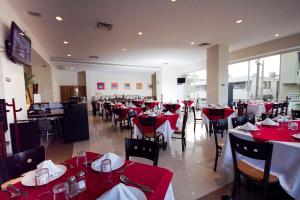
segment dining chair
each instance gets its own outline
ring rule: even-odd
[[[292,118],[293,120],[300,119],[300,110],[296,110],[292,109],[291,112],[292,114]]]
[[[186,134],[185,132],[186,126],[188,115],[189,114],[185,113],[184,114],[182,125],[182,129],[180,130],[175,130],[173,135],[172,138],[173,139],[181,139],[182,143],[182,151],[185,151],[186,145],[186,140],[185,136]]]
[[[208,114],[209,114],[211,120],[210,119],[208,130],[209,130],[209,134],[211,137],[212,131],[212,125],[211,121],[213,120],[225,119],[224,118],[225,109],[223,107],[222,109],[216,108],[211,108],[208,110]]]
[[[281,103],[280,111],[280,115],[287,115],[288,111],[289,102],[287,101],[283,101],[285,102]]]
[[[196,129],[196,124],[202,121],[202,118],[197,118],[196,111],[194,106],[191,107],[193,113],[194,121],[194,134]],[[187,113],[187,111],[184,112]]]
[[[104,102],[103,105],[104,110],[106,119],[107,120],[111,119],[112,115],[112,107],[110,102]]]
[[[275,176],[270,173],[271,164],[272,156],[273,144],[269,142],[264,143],[245,140],[237,137],[230,133],[229,135],[231,147],[234,169],[234,183],[232,192],[232,196],[235,197],[236,189],[241,183],[241,175],[247,179],[257,183],[262,186],[263,190],[262,194],[262,198],[265,200],[269,191],[269,187],[272,185],[279,185],[279,179]],[[238,160],[236,153],[245,157],[251,158],[252,159],[265,161],[264,167],[263,171],[259,169],[254,167],[246,162],[242,160]]]
[[[131,139],[133,136],[133,131],[134,127],[132,121],[137,115],[137,112],[133,110],[130,110],[128,113],[128,126],[130,130],[131,135]]]
[[[278,117],[279,109],[281,105],[277,103],[273,103],[272,108],[270,112],[262,113],[262,120],[263,120],[267,118],[271,118],[271,119],[276,117],[277,115]]]
[[[122,110],[118,108],[112,108],[112,118],[114,119],[113,122],[114,122],[113,127],[114,131],[118,124],[119,123],[121,131],[123,130],[123,123],[124,119],[121,118],[121,114]]]
[[[217,166],[218,158],[221,154],[222,149],[223,147],[223,143],[218,139],[219,137],[219,135],[221,135],[223,139],[223,134],[226,132],[228,125],[227,119],[221,119],[219,120],[213,120],[211,121],[214,137],[216,150],[215,159],[214,167],[214,171],[216,171]]]
[[[45,160],[45,150],[44,146],[43,146],[31,149],[21,152],[17,153],[5,158],[0,158],[0,184],[2,184],[7,181],[21,176],[23,173],[36,169],[36,166],[40,163]]]
[[[237,103],[238,116],[246,115],[247,114],[247,110],[248,104],[244,103]]]
[[[255,125],[255,114],[251,113],[252,114],[249,114],[245,116],[246,120],[246,122],[248,122],[254,125]]]
[[[221,200],[235,200],[233,198],[228,195],[222,195]]]
[[[153,166],[157,166],[158,165],[159,153],[159,145],[157,142],[145,140],[128,138],[125,138],[125,148],[126,160],[129,160],[129,157],[140,157],[152,160],[153,162]]]
[[[237,128],[235,127],[243,125],[247,122],[246,116],[243,115],[241,116],[231,118],[232,126],[233,128]]]
[[[167,104],[163,107],[165,107],[164,111],[167,112],[168,111],[174,113],[176,112],[176,104]]]
[[[140,130],[143,136],[143,139],[147,139],[151,140],[152,139],[156,142],[160,143],[161,142],[163,146],[164,149],[166,149],[167,144],[166,146],[164,135],[161,133],[156,131],[156,119],[155,117],[145,116],[141,116],[138,118],[141,128],[141,130]]]

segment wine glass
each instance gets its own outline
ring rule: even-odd
[[[112,184],[111,176],[112,174],[111,160],[109,159],[103,159],[101,162],[101,170],[103,177],[104,181],[102,182],[107,182],[111,184]]]
[[[69,193],[69,184],[66,182],[62,183],[60,183],[54,186],[53,189],[53,199],[56,200],[68,200],[70,196]]]
[[[87,160],[86,153],[85,151],[81,151],[77,153],[77,158],[76,162],[77,168],[83,167],[87,167]]]

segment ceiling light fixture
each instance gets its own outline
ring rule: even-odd
[[[62,17],[58,16],[56,16],[56,20],[59,21],[63,21]]]
[[[176,0],[171,0],[171,2],[176,2]]]
[[[66,41],[63,41],[64,44],[68,44],[70,42]]]
[[[235,22],[238,24],[242,23],[244,21],[241,19],[239,19]]]
[[[68,57],[71,57],[71,54],[67,54]]]
[[[138,35],[143,35],[143,32],[138,32]]]
[[[194,42],[190,42],[191,45],[194,45],[196,43]]]
[[[128,49],[124,48],[123,47],[122,51],[126,51]]]
[[[280,34],[278,33],[273,36],[277,37],[281,35]]]

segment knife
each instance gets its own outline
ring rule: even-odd
[[[10,183],[7,187],[14,189],[17,193],[25,197],[26,198],[28,198],[28,194],[22,190],[18,188],[11,184]]]

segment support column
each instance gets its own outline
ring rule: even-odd
[[[207,103],[211,104],[215,104],[228,105],[228,70],[229,50],[228,45],[216,45],[207,49]]]

